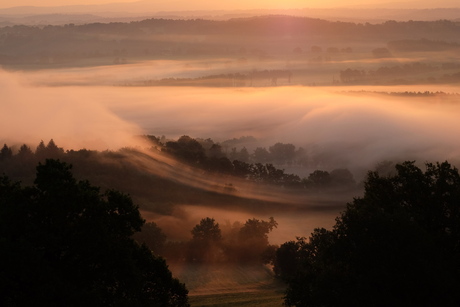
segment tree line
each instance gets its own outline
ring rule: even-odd
[[[411,39],[397,40],[388,42],[388,48],[391,50],[401,52],[429,52],[452,51],[457,51],[460,49],[460,45],[455,42],[448,42],[436,40],[431,40],[424,38],[415,40]]]
[[[389,21],[377,24],[331,21],[302,17],[274,15],[246,18],[240,18],[221,21],[197,19],[183,20],[161,19],[149,19],[126,23],[117,22],[105,23],[91,23],[82,25],[46,26],[30,26],[20,25],[0,27],[0,63],[13,65],[24,63],[42,64],[67,63],[84,58],[108,57],[125,59],[129,56],[144,56],[149,55],[159,58],[167,58],[171,56],[210,55],[220,56],[239,53],[240,48],[257,48],[247,42],[254,37],[276,40],[288,36],[302,40],[306,37],[360,41],[369,41],[378,38],[386,41],[413,38],[436,40],[455,40],[459,33],[458,22],[445,20],[431,21],[411,21],[403,22]],[[183,36],[192,38],[196,35],[208,35],[207,40],[202,42],[191,39],[183,39]],[[182,37],[171,42],[164,38],[168,36]],[[285,46],[285,54],[292,52],[292,46]],[[228,44],[222,44],[221,37],[227,37]],[[274,48],[284,49],[278,43],[274,43]]]
[[[355,180],[353,175],[347,168],[336,168],[331,171],[315,170],[306,177],[302,178],[298,175],[286,173],[284,169],[279,168],[275,165],[300,166],[307,162],[304,148],[296,148],[294,144],[276,143],[267,149],[263,147],[257,147],[252,154],[244,147],[238,150],[233,146],[230,151],[225,152],[224,147],[210,139],[195,139],[188,136],[182,136],[177,141],[151,136],[145,136],[154,143],[151,150],[171,156],[184,163],[208,172],[234,176],[248,181],[271,185],[308,192],[316,192],[329,189],[351,190],[359,188],[359,184]],[[62,159],[89,171],[94,168],[92,172],[95,176],[97,168],[104,173],[101,169],[105,165],[101,162],[104,158],[115,159],[123,159],[124,153],[136,152],[135,149],[124,148],[116,152],[100,152],[83,149],[78,151],[72,150],[65,151],[51,140],[46,144],[42,140],[33,152],[29,145],[23,144],[14,154],[12,148],[5,143],[0,151],[0,170],[13,175],[20,180],[29,180],[33,174],[34,165],[46,158]]]
[[[187,241],[173,241],[169,240],[161,228],[154,222],[150,222],[145,224],[140,232],[135,234],[134,238],[138,241],[147,245],[155,254],[163,256],[170,262],[193,263],[210,264],[217,263],[262,264],[273,263],[275,252],[277,246],[269,244],[268,234],[279,225],[272,216],[268,221],[256,219],[256,218],[249,219],[243,224],[237,221],[223,226],[222,228],[214,218],[206,217],[201,220],[191,231],[191,239]]]
[[[78,35],[89,33],[97,35],[118,34],[124,37],[138,37],[147,34],[158,36],[170,34],[233,35],[282,36],[286,35],[301,36],[308,34],[316,36],[326,35],[336,37],[342,35],[346,37],[369,37],[378,33],[383,37],[394,37],[403,34],[407,37],[416,37],[421,33],[425,33],[426,38],[438,39],[447,35],[454,35],[458,33],[458,22],[446,20],[428,21],[389,21],[374,24],[337,21],[330,21],[314,18],[279,15],[261,16],[223,20],[187,19],[171,19],[155,18],[129,22],[91,23],[80,25],[67,24],[63,26],[55,25],[37,26],[15,25],[0,28],[0,34],[6,39],[20,39],[32,36],[47,38],[74,38]],[[279,27],[280,22],[284,27]],[[436,33],[442,35],[436,37]]]
[[[301,178],[294,174],[288,174],[282,169],[277,168],[276,165],[296,165],[301,166],[307,163],[307,155],[303,148],[296,148],[294,144],[276,143],[267,150],[265,147],[257,147],[251,155],[244,146],[238,151],[235,146],[227,153],[223,151],[223,146],[208,139],[204,140],[183,136],[176,141],[166,140],[162,143],[160,138],[149,136],[156,144],[156,149],[173,156],[179,160],[189,164],[209,171],[232,175],[241,178],[256,182],[310,191],[316,191],[330,188],[349,189],[357,188],[357,184],[352,173],[346,168],[333,169],[331,172],[319,170],[310,173],[308,177]]]
[[[408,83],[412,82],[425,83],[450,83],[460,81],[459,73],[448,74],[446,71],[452,71],[460,68],[458,64],[454,63],[443,63],[438,65],[417,62],[402,65],[382,66],[374,70],[368,70],[348,68],[339,72],[340,81],[345,84],[373,84],[388,83],[388,84],[405,82]],[[426,74],[432,74],[427,76]]]
[[[215,87],[233,87],[256,86],[277,86],[279,81],[283,84],[291,84],[292,71],[288,70],[282,70],[278,69],[274,70],[255,70],[245,73],[234,73],[211,75],[193,78],[169,78],[155,79],[126,83],[124,83],[124,86],[192,86]]]
[[[451,98],[457,98],[460,94],[454,92],[450,93],[442,91],[435,91],[437,92],[429,91],[414,91],[394,92],[372,91],[345,91],[342,93],[349,94],[357,95],[368,94],[375,94],[388,96],[401,97],[436,97],[448,99]]]

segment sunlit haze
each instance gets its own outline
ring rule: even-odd
[[[18,0],[13,2],[8,0],[0,0],[0,8],[7,8],[17,6],[36,6],[40,7],[76,5],[96,5],[118,3],[142,3],[144,7],[149,8],[153,11],[166,10],[200,10],[243,9],[281,9],[304,8],[321,8],[344,7],[364,7],[369,8],[374,6],[378,7],[397,8],[412,8],[416,9],[423,8],[454,7],[458,7],[458,1],[448,0],[437,1],[433,3],[432,1],[420,1],[408,0],[395,2],[390,0],[374,0],[370,1],[356,0],[345,1],[333,0],[327,0],[321,1],[315,0],[305,1],[301,0],[269,1],[256,0],[248,1],[237,0],[231,1],[218,1],[200,0],[191,2],[189,1],[172,1],[154,0],[136,1],[128,0],[124,1],[96,0],[76,0],[61,2],[63,1],[51,0],[38,2],[33,0]]]
[[[203,138],[209,137],[217,141],[249,135],[259,138],[259,145],[268,146],[278,141],[289,142],[307,148],[315,146],[337,154],[336,162],[346,167],[368,169],[383,159],[433,159],[442,160],[456,158],[460,153],[460,147],[454,139],[460,132],[456,116],[460,110],[458,105],[443,104],[439,105],[428,102],[390,100],[375,96],[358,97],[339,93],[346,88],[328,88],[290,87],[243,89],[194,88],[184,87],[179,91],[172,87],[142,88],[96,86],[84,87],[33,87],[27,83],[52,82],[80,83],[88,75],[86,69],[74,69],[63,75],[60,70],[26,74],[2,72],[0,81],[3,93],[3,104],[8,104],[7,112],[2,112],[1,120],[4,141],[33,142],[38,139],[54,137],[59,143],[68,148],[116,149],[126,144],[134,144],[130,136],[140,134],[164,135],[175,138],[185,135]],[[389,88],[393,91],[431,89],[426,86]],[[120,74],[115,66],[103,68],[107,76]],[[448,92],[454,92],[456,87],[433,87]],[[380,91],[379,87],[360,87],[359,90]],[[104,78],[103,71],[92,70],[92,75]],[[128,79],[128,70],[121,74]],[[69,98],[68,92],[74,93]],[[446,134],[446,130],[453,132]]]
[[[222,306],[281,306],[285,284],[274,281],[275,253],[290,241],[286,255],[292,256],[307,245],[292,245],[294,239],[309,236],[318,228],[332,229],[345,209],[356,210],[346,218],[352,222],[363,213],[366,229],[350,228],[361,239],[376,230],[379,238],[388,231],[387,222],[392,228],[391,236],[412,235],[417,237],[413,245],[401,239],[396,247],[366,263],[370,265],[395,258],[397,251],[411,245],[418,253],[406,259],[415,266],[422,251],[429,251],[426,262],[444,257],[431,256],[439,245],[426,249],[423,242],[459,242],[460,230],[452,226],[460,193],[455,167],[460,167],[460,5],[458,0],[367,0],[253,0],[199,1],[171,0],[68,0],[0,0],[0,191],[12,194],[0,197],[1,230],[14,227],[7,236],[0,234],[0,247],[12,248],[23,245],[23,236],[15,231],[31,231],[31,244],[5,258],[21,255],[35,264],[43,262],[28,250],[35,248],[53,265],[37,267],[37,271],[20,270],[27,280],[57,279],[58,273],[41,274],[50,267],[74,268],[73,263],[80,262],[91,271],[88,276],[100,276],[99,268],[68,253],[73,240],[83,247],[88,242],[61,230],[66,222],[89,237],[96,236],[90,215],[106,211],[123,229],[118,231],[108,219],[101,222],[102,232],[114,238],[126,242],[145,242],[154,254],[165,258],[175,275],[189,287],[192,303],[176,306],[201,306],[204,299]],[[352,236],[318,230],[315,240],[326,234],[327,238],[304,255],[317,254],[316,249],[340,237],[347,243]],[[434,233],[426,241],[409,209]],[[88,284],[109,292],[130,282],[124,281],[113,287],[97,280]],[[348,250],[340,248],[328,249],[334,259],[349,259]],[[53,246],[48,254],[34,240],[40,235]],[[443,208],[433,210],[420,206],[424,197]],[[88,246],[87,256],[93,258],[93,245],[108,246],[103,238]],[[72,292],[73,272],[60,289]],[[239,298],[237,304],[220,304],[222,296]],[[4,175],[25,186],[36,185],[21,192]],[[129,304],[122,289],[114,304]],[[2,279],[16,283],[16,267],[11,267],[11,276]],[[102,193],[110,188],[122,192],[124,197]],[[390,177],[406,167],[404,180]],[[417,268],[412,271],[431,280],[431,274]],[[95,209],[85,209],[86,201],[94,199]],[[385,204],[365,209],[367,201]],[[55,239],[51,231],[63,232],[63,239]],[[139,213],[148,223],[142,232]],[[124,263],[127,250],[115,256]],[[72,261],[65,265],[51,263],[61,259]],[[22,202],[17,212],[13,210],[15,200]],[[108,268],[118,267],[118,261],[109,262]],[[422,174],[424,166],[430,171],[429,178]],[[404,292],[389,278],[399,294]],[[413,229],[400,226],[407,220]],[[41,227],[26,225],[29,219]],[[371,249],[381,243],[372,239]],[[347,251],[345,258],[334,252]],[[134,261],[151,266],[141,258]],[[381,285],[368,278],[367,284]],[[86,284],[77,277],[78,287]],[[5,300],[13,303],[19,295]],[[18,294],[25,291],[18,283]],[[52,214],[41,212],[46,206]]]

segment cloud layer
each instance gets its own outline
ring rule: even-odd
[[[460,131],[456,115],[460,112],[459,96],[452,96],[448,101],[438,97],[410,98],[365,94],[355,95],[336,92],[347,88],[321,88],[294,86],[288,87],[230,88],[76,86],[33,86],[44,80],[45,74],[12,73],[1,71],[0,76],[0,88],[2,92],[2,110],[0,118],[3,142],[35,143],[52,138],[60,145],[68,149],[116,149],[134,144],[133,135],[148,134],[176,138],[185,135],[222,141],[231,138],[250,135],[260,139],[254,146],[270,146],[277,142],[292,143],[298,147],[304,147],[312,155],[328,155],[328,159],[343,167],[368,168],[383,160],[457,160],[460,153],[460,144],[455,140]],[[451,92],[456,89],[448,87],[421,86],[412,88],[369,88],[361,87],[357,90],[382,91],[423,91],[427,90]],[[70,84],[94,74],[83,69],[67,71]],[[47,79],[50,83],[62,81],[64,71],[48,71]],[[115,72],[108,69],[109,74]]]

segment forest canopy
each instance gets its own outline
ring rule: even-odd
[[[48,160],[43,164],[39,163],[34,185],[30,187],[21,187],[19,183],[12,182],[5,176],[0,177],[0,250],[2,250],[0,269],[0,306],[26,306],[30,305],[53,306],[188,306],[188,292],[184,284],[173,278],[163,258],[154,256],[146,245],[140,245],[132,239],[132,235],[140,230],[144,222],[138,210],[129,196],[115,190],[111,190],[101,193],[99,188],[91,185],[88,181],[78,181],[74,178],[69,165],[58,160]]]
[[[284,243],[276,252],[275,271],[277,275],[288,283],[285,302],[289,306],[458,306],[460,302],[459,288],[460,284],[460,176],[457,169],[448,163],[427,164],[424,172],[412,162],[406,162],[395,167],[397,172],[392,175],[381,175],[376,172],[370,172],[365,183],[365,194],[347,205],[347,209],[336,219],[336,223],[332,230],[316,229],[309,239],[303,238]]]

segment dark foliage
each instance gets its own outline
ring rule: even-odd
[[[166,140],[164,136],[160,139],[153,136],[146,136],[152,143],[151,150],[156,153],[160,151],[190,165],[193,170],[205,175],[212,173],[228,176],[229,183],[220,190],[228,194],[215,193],[180,182],[172,178],[163,176],[141,167],[133,161],[139,159],[154,164],[159,163],[157,159],[135,149],[123,148],[118,151],[96,151],[84,149],[65,151],[50,140],[47,146],[42,140],[34,152],[26,143],[18,148],[3,146],[4,155],[0,153],[0,173],[6,173],[11,179],[20,181],[27,185],[32,185],[37,163],[49,158],[57,158],[74,166],[74,174],[76,178],[87,178],[93,183],[105,189],[112,188],[125,191],[131,195],[136,202],[142,203],[143,208],[163,214],[170,214],[175,203],[225,204],[245,204],[254,205],[254,200],[246,200],[238,195],[238,181],[232,182],[235,177],[263,185],[277,186],[285,191],[314,193],[332,189],[339,192],[346,192],[358,188],[349,171],[344,169],[334,170],[327,174],[330,180],[323,184],[317,184],[307,178],[301,179],[298,175],[290,174],[270,163],[254,162],[254,156],[249,155],[247,149],[243,147],[240,152],[233,150],[229,154],[225,147],[215,143],[210,139],[202,140],[184,136],[177,141]],[[307,155],[300,147],[295,153],[294,165],[302,167]],[[226,154],[241,157],[254,163],[227,159]],[[293,149],[293,144],[276,143],[274,147]],[[287,159],[284,163],[290,164],[292,159]],[[261,205],[268,202],[260,200]],[[273,155],[265,149],[268,155]]]
[[[157,255],[161,255],[167,238],[166,234],[162,230],[162,229],[158,227],[156,223],[152,222],[148,222],[143,225],[141,231],[134,234],[133,237],[135,240],[146,245],[151,251]]]
[[[206,158],[204,149],[202,145],[196,140],[188,136],[182,136],[176,142],[172,141],[167,142],[165,146],[162,150],[182,161],[188,163],[192,165],[201,166]]]
[[[86,181],[77,181],[70,170],[70,166],[58,160],[46,160],[46,164],[39,164],[34,186],[24,188],[5,177],[0,178],[0,281],[0,305],[7,306],[188,306],[186,287],[177,280],[173,278],[164,260],[153,256],[145,245],[139,245],[131,238],[134,233],[140,230],[144,222],[130,197],[115,190],[110,190],[101,194],[99,188],[92,186]]]
[[[260,220],[254,218],[247,220],[245,224],[241,228],[238,233],[235,257],[237,261],[242,262],[265,263],[269,263],[273,260],[271,256],[273,253],[274,247],[270,245],[269,246],[268,235],[274,228],[277,228],[278,224],[271,216],[268,221]]]
[[[11,148],[9,148],[5,143],[4,145],[0,151],[0,160],[7,160],[11,158],[13,154]]]
[[[222,236],[220,228],[218,222],[217,224],[213,218],[208,217],[201,220],[191,231],[192,235],[192,239],[189,245],[189,261],[193,262],[198,261],[214,262],[218,260],[221,252],[222,246],[221,247]]]
[[[436,40],[420,39],[416,40],[408,39],[393,41],[388,42],[388,47],[392,50],[406,52],[431,52],[451,50],[459,50],[460,46],[458,43],[454,43]]]
[[[165,146],[161,148],[162,151],[186,163],[210,172],[232,175],[250,180],[255,182],[293,188],[303,188],[302,182],[299,176],[291,174],[286,174],[284,170],[276,168],[273,164],[269,163],[264,164],[259,162],[251,163],[244,162],[237,160],[230,161],[222,151],[221,146],[212,142],[212,140],[207,139],[209,148],[204,148],[202,144],[195,139],[188,136],[182,136],[176,141],[168,141]],[[292,163],[296,153],[294,145],[290,144],[277,143],[270,148],[270,153],[264,148],[257,148],[254,152],[254,160],[259,161],[268,161],[275,160],[281,164]],[[248,154],[245,148],[241,152],[243,157]],[[236,148],[234,154],[236,157]]]
[[[343,84],[431,84],[435,83],[439,84],[448,83],[455,83],[460,81],[458,72],[455,72],[459,68],[459,64],[450,62],[446,63],[433,64],[433,63],[414,62],[400,65],[382,66],[372,70],[367,70],[347,68],[348,69],[340,71],[340,79]],[[374,56],[379,57],[384,57],[384,51],[380,50],[381,49],[387,50],[389,52],[386,48],[379,48],[374,50]],[[455,71],[452,74],[445,73]],[[424,92],[425,95],[430,92]]]
[[[375,172],[370,172],[365,183],[365,195],[361,198],[356,198],[337,219],[333,230],[316,229],[308,241],[303,238],[283,244],[276,253],[275,273],[289,283],[285,301],[288,306],[458,306],[460,302],[460,295],[458,291],[460,284],[460,176],[457,169],[446,162],[438,164],[427,164],[425,172],[415,166],[413,162],[407,162],[396,166],[397,174],[382,176]]]

